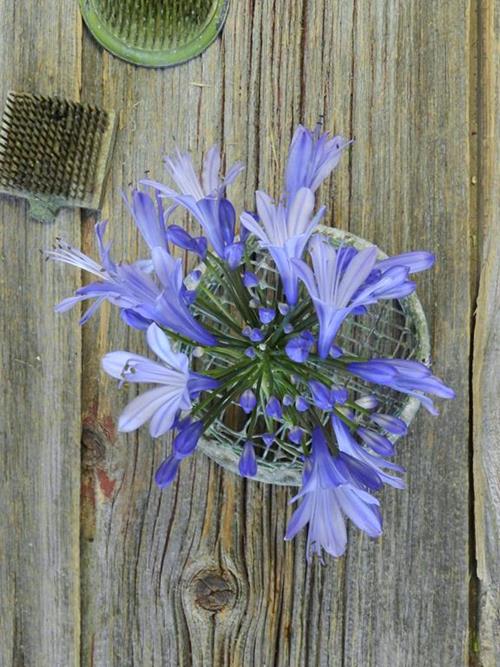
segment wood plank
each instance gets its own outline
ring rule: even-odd
[[[500,97],[500,60],[497,46],[500,35],[500,8],[498,3],[486,2],[481,5],[479,17],[479,100],[478,129],[479,147],[477,184],[478,192],[477,198],[479,222],[480,278],[474,330],[473,401],[474,452],[473,463],[474,485],[475,552],[479,585],[476,611],[477,615],[472,644],[482,667],[495,667],[500,664],[500,650],[498,644],[500,633],[500,454],[498,446],[500,439],[500,409],[498,405],[500,390],[500,315],[499,311],[500,295],[500,170],[498,159],[500,143],[500,114],[498,104]]]
[[[409,472],[409,491],[383,493],[386,534],[375,544],[353,531],[347,559],[304,566],[304,538],[286,546],[282,540],[291,492],[243,482],[199,455],[184,465],[176,486],[160,494],[151,480],[167,443],[152,442],[144,431],[127,438],[115,435],[115,419],[127,399],[99,372],[98,357],[112,349],[142,350],[141,336],[125,331],[116,314],[106,311],[84,330],[84,485],[82,522],[83,665],[137,665],[458,665],[466,663],[468,612],[468,361],[471,298],[469,283],[468,172],[462,167],[468,139],[468,30],[466,1],[435,7],[435,3],[309,3],[233,1],[223,36],[199,59],[173,70],[149,71],[133,68],[106,55],[85,33],[83,92],[95,102],[121,108],[121,127],[105,214],[113,219],[111,231],[117,256],[137,257],[138,241],[124,213],[117,191],[148,169],[159,178],[161,157],[176,143],[199,152],[215,140],[222,141],[229,161],[244,156],[249,166],[233,197],[251,207],[253,189],[265,186],[277,192],[286,146],[296,122],[313,123],[324,113],[329,127],[357,138],[349,158],[322,192],[330,208],[328,221],[366,236],[391,252],[427,245],[439,254],[439,269],[418,282],[432,324],[436,370],[452,383],[460,396],[438,422],[421,414],[411,436],[399,449]],[[86,246],[90,248],[92,219],[86,222]]]
[[[44,262],[40,251],[51,246],[58,234],[69,234],[79,244],[80,214],[64,212],[54,225],[42,225],[27,218],[25,202],[1,198],[0,203],[0,303],[0,366],[3,372],[1,386],[0,505],[2,512],[0,537],[0,665],[76,666],[79,660],[79,545],[80,409],[80,336],[76,328],[77,313],[63,325],[52,306],[79,285],[79,275],[68,276],[66,270]],[[0,0],[0,71],[0,103],[2,110],[9,88],[50,95],[56,94],[78,100],[81,38],[77,4],[53,2],[40,3],[29,0],[19,3]],[[75,327],[73,336],[67,336],[67,326]]]
[[[220,470],[200,454],[183,468],[176,486],[160,494],[153,486],[152,475],[166,444],[151,441],[143,430],[138,436],[116,438],[112,425],[126,399],[98,374],[97,359],[103,352],[128,345],[140,350],[140,337],[126,333],[113,314],[91,324],[85,333],[84,392],[90,448],[100,450],[100,462],[92,460],[83,475],[88,475],[92,510],[85,516],[83,552],[83,664],[186,665],[305,664],[306,656],[315,664],[336,664],[342,643],[343,562],[304,568],[304,539],[290,546],[283,542],[289,491],[245,482]],[[256,185],[275,182],[292,129],[299,119],[302,96],[300,80],[303,18],[300,5],[284,2],[233,3],[223,37],[200,59],[174,70],[153,72],[131,68],[102,54],[91,40],[85,37],[83,90],[91,95],[97,76],[101,83],[94,101],[122,107],[121,129],[116,154],[113,187],[105,209],[115,219],[111,231],[117,251],[133,258],[137,250],[137,237],[127,224],[117,190],[149,168],[154,176],[162,176],[161,156],[177,142],[198,152],[217,140],[223,142],[228,162],[241,157],[247,158],[247,172],[233,192],[236,199],[251,207]],[[315,85],[323,91],[323,80],[328,80],[328,95],[340,98],[350,69],[349,62],[335,68],[335,76],[330,79],[334,60],[341,62],[338,44],[323,65],[314,58],[309,66],[318,74]],[[322,3],[311,28],[316,36],[326,16],[326,29],[332,34],[341,16],[324,12]],[[312,122],[327,106],[322,102],[312,111]],[[348,104],[337,122],[348,126]],[[325,639],[318,645],[318,629]]]
[[[357,3],[354,31],[353,134],[357,140],[352,152],[351,229],[392,253],[418,248],[433,250],[437,256],[436,268],[416,280],[431,329],[434,371],[454,387],[458,399],[443,406],[438,420],[420,412],[410,434],[398,447],[398,460],[408,469],[406,492],[388,489],[381,494],[385,523],[384,537],[375,545],[356,533],[352,538],[346,566],[346,618],[344,664],[386,666],[465,665],[468,657],[469,463],[469,365],[471,302],[471,237],[474,232],[468,220],[470,178],[468,154],[469,136],[469,6],[467,2],[437,3],[424,1],[416,3]]]

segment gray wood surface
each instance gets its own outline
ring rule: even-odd
[[[500,232],[499,216],[500,208],[500,113],[498,102],[500,91],[500,51],[492,47],[500,40],[500,4],[485,4],[479,17],[483,35],[480,53],[479,87],[480,91],[478,115],[479,134],[478,169],[479,190],[477,200],[477,208],[479,215],[479,244],[480,276],[474,334],[473,383],[473,426],[474,448],[473,465],[474,487],[475,541],[478,584],[476,604],[476,629],[474,640],[483,664],[491,667],[500,665],[499,647],[500,624],[500,411],[498,398],[500,394],[500,374],[498,368],[500,352]]]
[[[26,220],[24,202],[0,202],[2,401],[0,561],[0,665],[124,667],[209,666],[451,667],[498,664],[494,641],[498,610],[498,388],[498,340],[493,317],[498,307],[498,217],[495,149],[498,64],[493,57],[499,19],[493,2],[397,2],[233,0],[223,34],[202,57],[171,70],[144,70],[125,64],[102,50],[82,27],[76,3],[0,2],[0,103],[10,88],[72,96],[119,112],[119,131],[104,207],[116,256],[135,258],[142,249],[118,193],[149,170],[151,176],[163,178],[162,156],[177,144],[199,153],[217,140],[223,145],[227,163],[244,158],[248,169],[231,193],[250,208],[256,187],[278,190],[287,144],[297,122],[312,124],[323,114],[326,127],[357,139],[348,156],[322,191],[330,223],[376,242],[389,253],[424,247],[437,252],[437,268],[417,281],[431,329],[435,371],[456,389],[457,400],[444,406],[438,420],[420,412],[409,437],[400,443],[398,459],[408,470],[408,490],[382,492],[385,533],[376,543],[352,529],[346,558],[305,566],[305,538],[283,543],[291,491],[242,481],[199,454],[183,465],[177,484],[162,493],[156,489],[152,478],[167,443],[150,440],[145,430],[127,437],[116,434],[116,418],[129,397],[100,373],[99,356],[112,349],[144,349],[141,335],[125,330],[115,311],[106,308],[80,332],[76,313],[58,318],[50,306],[81,283],[78,274],[41,262],[38,252],[60,234],[93,252],[93,216],[65,212],[51,228]],[[474,323],[480,264],[484,265],[475,328]]]
[[[79,593],[79,527],[81,335],[78,331],[77,312],[69,316],[70,336],[52,311],[52,305],[79,285],[79,276],[46,264],[40,250],[50,247],[58,233],[70,234],[78,245],[80,238],[80,214],[65,211],[51,227],[28,220],[26,202],[3,198],[0,202],[0,374],[0,594],[0,665],[72,666],[79,663],[80,612]],[[33,0],[19,3],[0,2],[0,104],[3,109],[8,90],[13,89],[78,98],[81,60],[81,32],[77,7],[72,3],[47,2],[42,12],[40,3]]]

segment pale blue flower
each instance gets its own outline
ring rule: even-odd
[[[243,213],[240,218],[242,225],[255,235],[259,240],[261,247],[267,249],[273,258],[283,283],[285,293],[289,304],[293,305],[297,302],[298,294],[298,286],[296,274],[292,260],[301,258],[310,237],[324,213],[324,207],[312,218],[315,201],[313,193],[309,188],[301,188],[287,207],[282,201],[276,205],[266,193],[257,190],[256,197],[257,210],[259,217],[259,222],[249,213]]]
[[[160,193],[188,210],[202,227],[209,241],[217,254],[228,262],[232,269],[240,263],[244,248],[243,242],[235,242],[235,211],[230,201],[225,196],[225,188],[233,182],[244,167],[241,163],[237,163],[230,168],[225,178],[221,179],[219,175],[221,163],[220,150],[214,145],[207,153],[203,165],[201,178],[196,174],[191,157],[188,153],[181,153],[178,149],[175,155],[169,156],[165,159],[165,164],[178,189],[177,191],[156,181],[145,179],[142,183],[153,187]]]
[[[416,397],[426,409],[433,415],[439,414],[432,401],[425,393],[429,393],[444,399],[453,399],[455,395],[454,391],[443,383],[440,379],[433,375],[430,369],[420,362],[412,360],[378,358],[363,362],[352,362],[347,365],[347,370],[353,374],[367,381],[390,387],[395,390]]]
[[[153,320],[169,329],[203,345],[211,346],[217,344],[217,339],[202,326],[193,316],[186,303],[184,291],[182,259],[171,256],[166,250],[158,247],[153,249],[152,255],[155,272],[159,279],[163,288],[161,294],[154,304],[151,314]]]
[[[124,351],[117,351],[106,354],[102,360],[103,369],[111,376],[130,383],[151,383],[159,386],[138,396],[127,406],[119,418],[118,427],[119,431],[128,432],[135,430],[150,419],[150,432],[153,437],[159,437],[172,428],[178,411],[191,410],[191,398],[201,391],[207,391],[216,387],[218,383],[214,380],[190,371],[188,358],[184,353],[174,352],[168,338],[157,325],[151,324],[147,331],[147,342],[151,350],[161,359],[161,363],[153,361],[143,356]]]
[[[293,199],[295,195],[302,187],[306,187],[314,192],[329,175],[338,164],[344,150],[351,142],[340,136],[336,136],[330,139],[328,133],[321,134],[321,126],[317,126],[313,132],[299,124],[294,134],[289,151],[285,176],[285,192],[289,199]]]
[[[359,251],[343,247],[336,249],[326,237],[317,234],[308,244],[313,266],[313,270],[303,261],[294,261],[297,273],[305,285],[312,299],[319,321],[318,354],[325,359],[328,355],[334,339],[342,323],[348,315],[360,308],[375,303],[382,298],[394,298],[403,284],[406,295],[408,269],[403,266],[390,267],[384,272],[380,272],[370,283],[366,282],[375,267],[378,249],[374,246]]]
[[[378,508],[379,504],[378,500],[352,483],[343,461],[333,457],[329,451],[323,431],[320,427],[316,427],[312,434],[312,455],[305,463],[303,484],[300,491],[291,502],[301,499],[301,504],[294,513],[288,525],[285,539],[290,540],[308,523],[307,556],[309,561],[315,553],[321,557],[322,549],[336,558],[344,554],[347,538],[344,514],[348,516],[358,527],[372,537],[379,537],[382,532],[382,519]]]
[[[362,467],[371,469],[371,474],[377,478],[382,482],[397,488],[405,488],[404,480],[386,473],[384,469],[389,469],[400,473],[404,472],[404,468],[396,464],[370,453],[362,446],[357,441],[344,422],[338,417],[334,415],[331,420],[338,446],[341,452],[356,460],[364,466]],[[353,474],[355,475],[356,469],[353,469]]]

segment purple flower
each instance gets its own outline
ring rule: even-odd
[[[282,419],[283,415],[281,405],[278,399],[273,395],[269,400],[266,406],[265,411],[268,416],[276,420]]]
[[[344,388],[329,388],[319,381],[313,380],[308,383],[315,406],[323,410],[328,411],[332,410],[336,403],[344,404],[348,397],[348,391]]]
[[[314,336],[308,331],[304,331],[299,335],[289,340],[285,347],[285,352],[290,359],[298,363],[304,363],[308,358],[311,350],[314,344]]]
[[[397,488],[404,488],[404,481],[401,479],[384,472],[384,469],[390,469],[396,472],[404,472],[403,468],[378,456],[369,453],[357,442],[345,424],[336,416],[332,416],[332,423],[339,448],[342,453],[346,454],[366,467],[371,468],[371,474],[384,483]]]
[[[373,268],[376,260],[377,250],[374,246],[354,254],[344,249],[336,250],[332,244],[324,237],[318,235],[313,238],[309,246],[313,267],[312,271],[304,261],[296,261],[295,265],[299,276],[304,282],[313,301],[319,322],[318,352],[321,357],[326,358],[339,328],[343,321],[358,303],[352,301],[352,297],[359,289],[369,275]]]
[[[289,305],[285,303],[279,303],[278,305],[278,309],[281,315],[285,316],[289,311],[290,309]]]
[[[283,284],[288,303],[293,306],[298,300],[298,282],[292,260],[301,258],[310,237],[324,213],[324,207],[311,219],[315,202],[313,192],[307,188],[301,188],[294,197],[289,206],[285,206],[282,201],[276,206],[265,192],[257,191],[256,196],[257,209],[261,223],[260,225],[250,213],[243,213],[240,218],[243,226],[256,235],[260,242],[261,247],[268,249],[275,262]]]
[[[76,249],[61,241],[58,248],[47,254],[53,259],[74,265],[99,277],[99,281],[93,282],[75,291],[75,295],[62,301],[56,308],[56,312],[65,312],[79,302],[91,299],[96,299],[82,318],[81,323],[85,323],[105,300],[119,307],[123,318],[129,325],[139,329],[146,329],[153,322],[163,327],[171,329],[203,345],[215,345],[218,340],[196,321],[189,311],[187,303],[190,299],[190,294],[183,285],[182,261],[172,257],[164,247],[156,246],[152,249],[152,261],[140,262],[131,265],[123,263],[117,264],[110,258],[110,244],[105,245],[103,239],[107,223],[100,223],[95,226],[101,265]],[[157,280],[150,274],[153,268]]]
[[[155,481],[158,487],[161,489],[165,488],[173,482],[177,474],[181,460],[173,454],[164,460],[156,472],[155,477]]]
[[[248,358],[253,359],[256,357],[256,353],[254,348],[253,347],[249,347],[245,349],[244,353]]]
[[[395,266],[403,266],[407,268],[410,274],[426,270],[432,267],[435,262],[435,255],[426,251],[415,251],[400,254],[377,262],[376,269],[384,271]]]
[[[293,397],[289,394],[285,394],[283,397],[282,402],[283,406],[288,407],[292,405],[293,405],[294,401]]]
[[[275,434],[271,433],[264,433],[261,437],[266,447],[270,447],[273,442],[274,442]]]
[[[274,320],[276,315],[276,311],[272,308],[267,308],[261,307],[258,311],[260,320],[262,324],[266,325],[270,323]]]
[[[257,403],[256,397],[254,393],[251,389],[246,389],[240,397],[239,405],[246,414],[250,414],[254,409]]]
[[[373,422],[381,428],[389,433],[396,435],[401,436],[406,434],[408,430],[407,424],[401,419],[391,415],[383,414],[373,414],[370,418],[372,422]]]
[[[320,427],[316,427],[312,434],[312,453],[310,458],[306,460],[302,487],[299,493],[291,502],[301,499],[301,504],[294,513],[287,528],[285,539],[290,540],[307,524],[309,525],[307,544],[307,557],[309,561],[315,553],[321,556],[322,549],[336,558],[344,553],[347,540],[344,515],[348,516],[358,527],[372,537],[379,537],[382,531],[382,522],[377,499],[354,485],[345,471],[345,463],[340,459],[330,455],[323,431]]]
[[[193,237],[184,228],[173,224],[168,226],[167,231],[167,237],[168,241],[181,248],[195,253],[203,259],[206,257],[207,251],[207,241],[205,237]]]
[[[384,436],[370,429],[361,427],[357,429],[357,433],[364,443],[368,445],[374,451],[383,456],[392,456],[394,453],[394,444]]]
[[[244,445],[242,454],[239,461],[239,472],[241,476],[249,478],[254,477],[257,473],[257,462],[253,443],[250,441],[246,441]]]
[[[112,352],[104,356],[102,360],[103,369],[111,376],[130,383],[153,383],[159,385],[135,398],[125,409],[119,418],[118,427],[121,432],[128,432],[135,430],[150,419],[150,432],[153,437],[159,437],[171,429],[178,411],[191,409],[191,397],[201,390],[208,390],[217,386],[216,380],[190,372],[188,356],[173,351],[168,338],[154,323],[147,330],[147,341],[151,350],[161,359],[162,363],[152,361],[143,356],[123,351]]]
[[[182,260],[174,258],[165,250],[161,248],[155,248],[152,252],[153,261],[156,274],[161,282],[163,289],[161,296],[157,299],[151,312],[152,319],[158,323],[202,345],[211,346],[217,344],[217,339],[202,326],[192,315],[183,297],[183,277]]]
[[[248,271],[245,271],[243,275],[243,284],[248,288],[254,287],[258,285],[259,284],[259,280],[256,274],[252,272]]]
[[[441,398],[452,399],[456,396],[454,391],[443,383],[440,379],[433,375],[430,369],[420,362],[409,360],[389,359],[381,358],[362,362],[350,362],[346,367],[349,372],[367,381],[390,387],[397,391],[416,397],[429,412],[434,415],[439,414],[432,401],[424,392],[433,394]]]
[[[125,195],[123,197],[124,201],[138,228],[145,241],[151,250],[155,247],[159,247],[166,248],[166,240],[165,215],[160,198],[157,198],[157,207],[149,194],[136,189],[132,191],[132,199],[131,203]]]
[[[80,320],[81,324],[85,324],[105,300],[125,310],[136,316],[138,322],[145,321],[147,326],[151,320],[146,313],[148,303],[154,302],[160,292],[158,287],[142,268],[142,262],[131,265],[124,264],[118,265],[112,260],[110,255],[111,243],[105,244],[104,239],[107,221],[95,224],[95,231],[100,263],[60,239],[56,248],[48,252],[47,256],[51,259],[72,265],[98,277],[99,281],[90,283],[75,291],[75,295],[65,299],[55,307],[56,312],[65,312],[78,303],[91,299],[96,299]]]
[[[299,445],[301,442],[303,438],[304,434],[304,430],[298,426],[293,428],[288,432],[288,437],[291,442],[297,445]]]
[[[187,209],[203,228],[207,237],[217,254],[234,268],[239,264],[243,253],[243,243],[235,243],[235,211],[230,201],[225,198],[225,189],[238,175],[244,168],[241,163],[234,164],[222,181],[219,176],[221,159],[218,147],[213,145],[205,157],[201,180],[196,174],[190,155],[177,150],[176,154],[165,159],[166,167],[179,190],[178,192],[156,181],[143,180],[142,183],[153,187],[165,196]]]
[[[314,304],[320,327],[318,346],[319,355],[324,358],[328,355],[334,339],[341,324],[349,314],[363,312],[366,306],[375,303],[380,299],[399,298],[412,292],[415,286],[413,282],[407,280],[408,268],[401,265],[391,266],[385,271],[374,270],[378,249],[374,246],[358,251],[352,248],[342,247],[336,250],[327,238],[317,235],[312,240],[309,245],[313,266],[313,270],[303,261],[294,260],[298,275],[305,284]]]
[[[290,146],[285,174],[286,188],[286,193],[289,198],[293,198],[300,188],[306,187],[314,192],[329,175],[338,164],[343,151],[351,142],[338,135],[329,140],[328,133],[321,134],[321,128],[319,124],[313,132],[299,124],[295,132]]]
[[[173,442],[173,450],[174,454],[178,459],[182,459],[192,454],[196,448],[204,429],[204,424],[202,420],[194,421],[183,425]]]
[[[242,333],[245,337],[249,338],[253,342],[257,342],[257,343],[261,342],[264,338],[264,334],[261,330],[257,328],[253,328],[247,325],[243,328]]]
[[[187,418],[178,424],[179,432],[173,443],[173,453],[164,460],[157,470],[155,476],[155,481],[159,488],[164,489],[173,482],[177,474],[181,461],[192,454],[195,450],[204,428],[203,421],[192,422]]]
[[[300,396],[299,395],[296,399],[295,404],[296,410],[299,412],[304,412],[308,410],[309,409],[309,405],[308,401],[304,398]]]

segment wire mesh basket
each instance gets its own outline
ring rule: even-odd
[[[421,304],[416,295],[412,294],[404,299],[383,301],[370,306],[366,314],[348,318],[343,324],[335,342],[347,353],[375,357],[411,359],[430,365],[430,343],[427,323]],[[245,428],[238,428],[230,417],[230,411],[235,412],[235,403],[214,422],[199,444],[199,449],[220,465],[234,472],[238,472],[238,464],[246,438]],[[297,448],[267,447],[255,447],[258,463],[258,472],[255,480],[280,485],[300,486],[302,470],[301,451]],[[398,416],[408,424],[412,421],[420,405],[418,399],[394,392],[386,387],[369,384],[349,374],[341,375],[336,373],[332,375],[332,384],[346,387],[354,398],[368,394],[375,395],[379,401],[377,412]],[[368,241],[347,232],[333,228],[320,227],[319,231],[330,238],[334,246],[351,245],[360,250],[372,245]],[[253,270],[270,286],[274,281],[265,277],[276,273],[268,254],[258,253]],[[379,251],[379,259],[387,258],[386,254]],[[394,443],[398,436],[389,436]]]
[[[164,67],[179,64],[197,56],[213,42],[222,28],[227,14],[229,0],[80,0],[82,15],[90,31],[101,45],[115,55],[133,64],[151,67]]]

